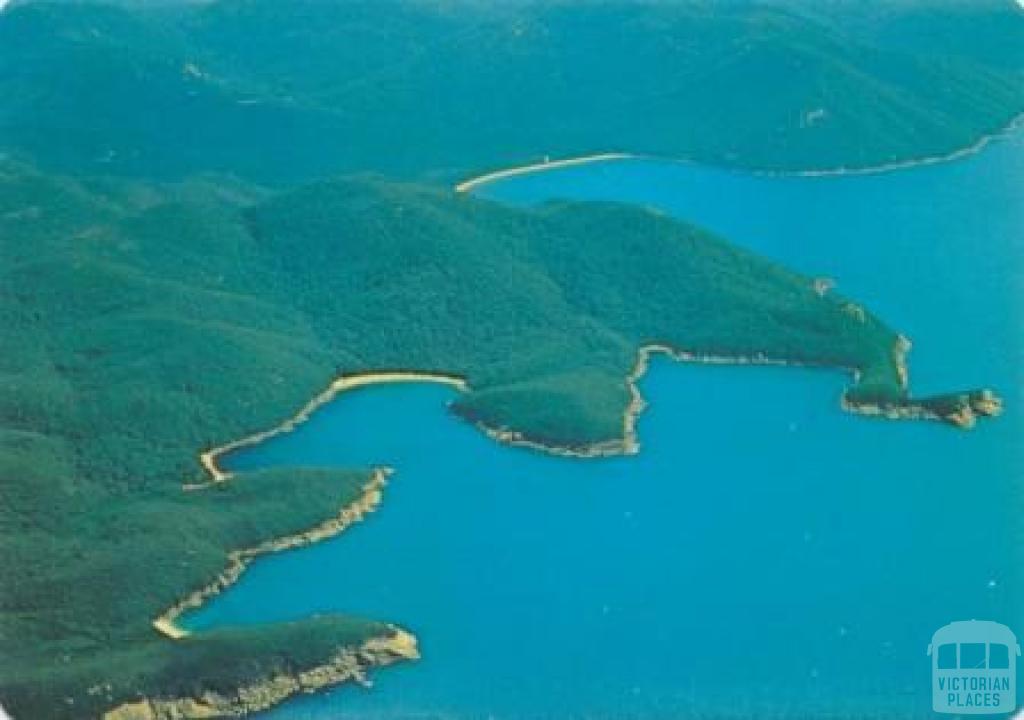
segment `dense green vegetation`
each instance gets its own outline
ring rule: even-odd
[[[199,4],[157,4],[145,11],[113,5],[30,3],[10,7],[0,17],[0,148],[64,170],[171,177],[214,169],[273,183],[365,170],[446,180],[542,157],[615,150],[686,157],[718,164],[784,170],[874,165],[951,152],[1001,128],[1024,108],[1024,18],[1010,0],[931,3],[829,3],[824,11],[812,3],[522,2],[518,3],[294,0],[225,0]]]
[[[386,368],[463,374],[472,387],[453,408],[464,417],[579,451],[621,437],[629,372],[643,343],[662,343],[700,353],[761,357],[856,369],[861,379],[846,399],[892,412],[983,413],[993,400],[979,391],[912,402],[900,384],[896,334],[841,295],[817,293],[811,281],[697,229],[644,210],[612,204],[552,204],[526,212],[451,193],[448,182],[487,168],[552,156],[618,149],[672,155],[737,166],[789,170],[873,165],[954,151],[999,128],[1024,109],[1024,21],[1009,3],[891,4],[820,12],[798,3],[537,3],[225,0],[199,4],[124,2],[17,2],[0,12],[0,542],[7,581],[0,590],[0,702],[19,719],[87,718],[136,697],[194,696],[321,664],[336,651],[392,631],[378,622],[330,616],[266,628],[208,633],[171,643],[149,627],[157,614],[222,571],[228,552],[318,525],[358,497],[369,470],[294,469],[243,474],[222,486],[185,494],[182,483],[201,479],[197,452],[277,424],[341,373]],[[348,175],[369,169],[392,178]]]
[[[756,356],[859,369],[885,402],[903,402],[893,352],[897,337],[879,321],[836,294],[818,295],[812,281],[703,232],[650,211],[614,204],[552,204],[533,210],[513,209],[441,189],[365,178],[328,181],[275,195],[209,177],[174,185],[67,179],[9,162],[0,165],[0,364],[0,530],[9,582],[0,595],[0,628],[6,649],[0,664],[0,697],[18,717],[76,717],[142,695],[174,696],[263,676],[277,668],[306,666],[311,633],[334,648],[385,630],[375,623],[324,618],[277,629],[268,641],[257,632],[200,635],[181,645],[155,638],[149,623],[178,598],[210,581],[225,564],[225,552],[316,525],[356,498],[368,473],[303,469],[249,473],[211,490],[182,493],[181,482],[199,479],[198,451],[277,424],[341,372],[410,368],[462,374],[473,388],[458,401],[456,411],[492,426],[511,428],[542,442],[578,448],[622,437],[622,416],[629,398],[625,381],[640,345],[655,341],[703,353]]]
[[[18,718],[98,718],[126,698],[133,698],[143,693],[171,698],[201,698],[206,692],[232,697],[238,688],[247,687],[272,675],[288,675],[329,664],[340,647],[355,647],[373,637],[387,635],[392,631],[384,625],[354,618],[323,616],[296,623],[283,623],[261,628],[235,628],[212,631],[173,642],[154,636],[89,655],[67,653],[68,660],[49,663],[41,667],[15,666],[6,677],[11,707],[18,710]],[[66,693],[55,698],[53,693]]]

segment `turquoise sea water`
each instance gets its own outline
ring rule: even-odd
[[[228,457],[226,465],[237,470],[274,465],[390,465],[396,469],[379,512],[333,541],[259,560],[235,587],[186,619],[192,629],[295,618],[334,610],[394,622],[419,636],[423,660],[377,672],[374,690],[347,687],[285,704],[265,716],[277,720],[353,718],[431,718],[930,717],[930,666],[925,651],[933,630],[955,619],[999,620],[1024,635],[1024,522],[1021,518],[1024,472],[1024,136],[1020,133],[967,160],[896,173],[842,178],[768,178],[645,159],[613,162],[517,177],[480,189],[479,194],[506,202],[533,203],[556,197],[622,200],[661,207],[807,273],[835,277],[841,291],[864,302],[914,341],[910,379],[918,394],[983,385],[996,388],[1008,402],[1006,415],[965,433],[935,423],[878,421],[847,415],[838,409],[842,373],[788,368],[688,366],[657,360],[640,386],[650,405],[640,421],[640,456],[575,461],[497,445],[445,412],[451,388],[421,384],[376,387],[345,394],[293,433]]]

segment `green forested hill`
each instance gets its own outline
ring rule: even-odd
[[[409,177],[454,176],[541,157],[614,150],[686,157],[718,164],[784,170],[869,166],[950,152],[1000,128],[1024,109],[1024,14],[1010,2],[949,3],[927,10],[914,3],[727,3],[693,2],[491,3],[394,0],[228,0],[199,4],[161,4],[149,9],[38,1],[10,7],[0,17],[0,148],[64,170],[178,178],[198,170],[220,170],[270,182],[293,181],[361,169]]]
[[[156,636],[149,623],[172,603],[221,572],[227,552],[317,525],[357,498],[368,470],[287,470],[245,474],[218,488],[183,494],[181,483],[200,479],[197,452],[281,422],[340,373],[395,368],[444,371],[465,376],[471,386],[455,410],[494,427],[506,427],[542,442],[579,449],[621,437],[629,373],[641,343],[660,342],[701,353],[754,355],[859,369],[879,401],[904,402],[893,354],[897,336],[869,314],[860,317],[839,295],[815,293],[813,282],[703,232],[645,210],[612,204],[553,204],[533,210],[516,210],[440,189],[365,178],[332,180],[276,195],[209,176],[173,186],[60,177],[7,161],[0,168],[0,539],[8,582],[0,593],[0,700],[19,718],[83,718],[139,696],[192,697],[324,663],[335,651],[392,631],[374,621],[329,617],[264,629],[203,634],[176,643]]]
[[[395,632],[378,621],[336,616],[167,641],[149,626],[156,615],[224,570],[228,552],[315,527],[360,497],[369,469],[268,471],[244,474],[219,487],[184,494],[180,484],[200,479],[199,451],[280,423],[341,373],[404,368],[460,374],[471,386],[453,407],[461,416],[544,443],[580,451],[621,443],[630,372],[642,344],[661,343],[697,353],[796,361],[857,370],[860,382],[845,395],[853,404],[948,417],[991,399],[963,394],[912,402],[901,382],[898,336],[864,309],[798,275],[700,230],[645,210],[613,204],[557,203],[523,211],[452,193],[448,181],[488,168],[539,158],[607,150],[648,152],[736,166],[787,170],[872,165],[954,151],[999,128],[1024,109],[1024,17],[1008,2],[952,2],[940,12],[914,3],[856,4],[661,2],[448,2],[444,0],[224,0],[210,2],[15,2],[0,12],[0,550],[7,582],[0,585],[0,702],[17,717],[81,720],[138,697],[197,697],[322,665],[342,650]]]

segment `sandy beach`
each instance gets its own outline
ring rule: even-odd
[[[630,153],[608,152],[603,153],[518,166],[485,174],[465,181],[455,186],[455,191],[459,193],[465,193],[485,184],[506,178],[521,175],[598,162],[627,159],[639,157]]]
[[[275,427],[200,453],[200,462],[210,478],[209,482],[184,485],[186,490],[196,490],[228,480],[231,474],[218,466],[217,459],[220,455],[242,447],[253,445],[280,434],[290,432],[307,420],[315,410],[334,399],[339,393],[374,384],[414,382],[430,382],[450,385],[463,392],[468,388],[465,379],[458,376],[432,373],[422,373],[410,371],[382,371],[343,375],[334,381],[322,392],[316,396],[293,416]]]

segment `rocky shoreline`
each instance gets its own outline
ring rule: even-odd
[[[880,174],[951,162],[972,156],[982,151],[990,144],[1009,135],[1024,126],[1024,112],[1013,117],[1003,127],[980,137],[970,145],[943,154],[916,158],[879,165],[862,167],[839,167],[831,169],[790,171],[753,170],[754,174],[767,177],[837,177]]]
[[[210,598],[220,593],[236,582],[255,558],[264,554],[278,552],[312,544],[337,535],[375,510],[382,501],[382,493],[388,477],[393,471],[389,468],[376,468],[370,480],[364,485],[362,495],[355,501],[342,509],[337,516],[314,527],[295,534],[268,540],[252,548],[234,551],[228,554],[229,561],[227,567],[209,584],[193,592],[172,606],[152,622],[154,629],[175,640],[189,635],[186,631],[178,627],[174,621],[187,610],[197,608]]]
[[[1002,399],[989,389],[982,389],[916,400],[910,400],[900,403],[853,402],[844,395],[841,401],[843,409],[852,413],[895,420],[938,420],[966,430],[974,427],[978,418],[999,416],[1003,410]]]
[[[347,682],[355,682],[369,687],[368,671],[376,667],[382,667],[401,661],[419,659],[416,638],[409,633],[391,626],[391,634],[371,638],[358,647],[342,649],[326,664],[295,673],[281,673],[265,680],[240,688],[231,696],[208,691],[199,697],[177,698],[148,698],[123,704],[105,713],[102,720],[190,720],[243,717],[269,708],[295,695],[314,693],[328,687]]]
[[[804,363],[771,358],[763,355],[745,356],[729,356],[697,353],[678,349],[663,343],[653,343],[641,346],[637,354],[637,360],[625,379],[631,397],[623,415],[621,437],[595,442],[572,445],[555,444],[511,428],[491,426],[464,412],[455,412],[493,440],[512,446],[529,448],[553,455],[580,458],[594,458],[638,454],[640,446],[636,427],[639,416],[647,406],[638,385],[648,368],[651,356],[661,353],[679,362],[722,365],[745,365],[808,366]]]
[[[298,693],[312,693],[330,686],[352,681],[368,686],[367,673],[371,668],[384,666],[403,660],[419,659],[416,636],[394,626],[388,626],[390,634],[372,638],[355,648],[341,648],[327,664],[292,673],[282,673],[240,689],[230,695],[207,692],[198,697],[176,698],[146,698],[119,706],[103,714],[103,720],[184,720],[240,717],[269,708]],[[187,610],[197,608],[236,582],[255,558],[264,554],[288,550],[312,544],[337,535],[375,510],[381,504],[383,489],[392,470],[378,467],[364,486],[360,498],[341,509],[337,516],[309,529],[290,535],[266,541],[255,547],[231,552],[227,567],[209,584],[193,592],[172,606],[153,622],[154,629],[176,641],[190,634],[176,624],[177,618]]]
[[[374,638],[355,649],[342,649],[329,664],[302,672],[280,675],[237,691],[232,697],[209,692],[198,698],[146,699],[122,705],[104,715],[104,720],[189,720],[193,718],[239,717],[271,706],[299,692],[308,693],[346,681],[366,682],[366,669],[419,657],[414,636],[393,626],[391,636]],[[622,437],[574,446],[552,444],[506,427],[492,427],[461,412],[462,416],[495,441],[514,446],[523,446],[555,455],[588,458],[639,453],[637,420],[647,405],[638,386],[654,355],[662,354],[678,362],[724,365],[808,366],[800,362],[773,358],[760,354],[749,356],[729,356],[692,352],[661,343],[650,343],[639,348],[634,366],[625,379],[631,398],[622,416]],[[176,640],[189,634],[175,624],[176,619],[187,610],[196,608],[237,581],[252,561],[259,555],[301,547],[336,535],[378,508],[391,468],[377,468],[363,489],[361,497],[341,510],[338,516],[300,533],[266,541],[256,547],[230,552],[228,565],[215,580],[176,603],[153,622],[154,629]],[[915,400],[875,401],[851,400],[847,392],[841,398],[842,409],[853,413],[895,419],[937,419],[965,429],[972,428],[978,417],[998,416],[1002,410],[1002,400],[988,389]],[[231,477],[216,466],[216,456],[238,447],[255,444],[283,432],[289,432],[345,389],[380,382],[428,380],[450,383],[465,391],[467,382],[458,376],[411,373],[368,373],[339,379],[305,406],[297,415],[275,428],[204,453],[200,458],[216,484]],[[906,391],[909,379],[906,358],[912,343],[900,335],[892,351],[901,390]],[[858,380],[858,370],[841,367],[851,373]]]
[[[749,356],[732,356],[701,353],[679,349],[664,343],[652,343],[640,347],[635,365],[625,379],[631,397],[623,416],[623,432],[620,438],[570,446],[553,444],[523,432],[504,427],[492,427],[463,413],[458,413],[494,441],[518,447],[526,447],[553,455],[583,458],[593,458],[635,454],[639,452],[640,444],[636,428],[639,417],[647,405],[637,385],[646,372],[652,356],[660,354],[679,362],[720,365],[753,365],[799,367],[812,367],[811,363],[773,358],[760,354]],[[840,404],[845,411],[860,415],[896,419],[934,420],[948,423],[962,429],[972,429],[979,417],[997,417],[1003,410],[1002,400],[990,389],[980,389],[914,400],[882,402],[855,401],[843,393]],[[909,385],[909,374],[906,357],[912,345],[908,338],[900,334],[893,348],[893,358],[901,390],[906,391]],[[856,382],[861,374],[856,368],[836,367],[851,374]]]

